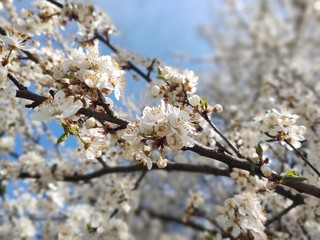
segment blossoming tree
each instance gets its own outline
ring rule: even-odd
[[[148,59],[112,45],[112,37],[116,30],[108,16],[94,6],[74,1],[41,0],[33,2],[29,9],[16,9],[14,1],[6,0],[1,3],[4,18],[0,18],[0,52],[1,56],[0,77],[0,151],[1,155],[0,172],[1,217],[0,226],[0,239],[290,239],[320,239],[320,212],[319,114],[318,48],[320,1],[255,1],[247,5],[237,1],[224,1],[222,10],[215,13],[222,28],[202,27],[201,32],[213,49],[212,61],[215,69],[199,78],[193,71],[165,65],[158,59]],[[145,82],[144,101],[133,101],[123,91],[131,73]],[[71,147],[65,142],[76,139],[77,147]],[[100,52],[101,46],[109,48],[108,52]],[[52,128],[52,121],[61,126]]]

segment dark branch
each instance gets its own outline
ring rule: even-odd
[[[66,176],[63,177],[62,181],[71,182],[88,181],[92,179],[100,177],[107,174],[118,173],[124,173],[141,171],[145,171],[147,169],[143,166],[139,164],[137,165],[116,167],[112,167],[104,168],[94,172],[82,175],[78,175]],[[153,168],[150,170],[152,171],[156,170],[175,171],[191,172],[198,173],[207,173],[219,176],[229,176],[228,170],[224,170],[204,165],[200,166],[199,165],[195,165],[179,163],[168,163],[167,167],[163,169],[158,168],[156,164],[153,164]],[[22,172],[24,173],[20,173],[19,178],[33,178],[38,179],[42,177],[40,174],[33,175],[28,173]]]
[[[9,72],[7,75],[7,76],[14,84],[20,91],[24,91],[28,89],[24,86],[25,85],[20,84],[18,80],[13,77]]]
[[[263,176],[259,167],[257,165],[254,170],[255,171],[252,171],[251,166],[247,161],[244,161],[236,157],[221,153],[203,145],[197,143],[191,148],[186,148],[184,149],[189,150],[199,154],[199,155],[207,157],[224,163],[228,165],[231,169],[233,168],[237,168],[248,171],[252,174],[260,176]],[[296,190],[301,193],[306,193],[314,196],[318,198],[320,198],[320,189],[316,186],[309,184],[308,184],[301,182],[291,182],[287,181],[287,182],[281,184],[290,187]],[[282,177],[276,174],[273,174],[273,178],[277,179]]]
[[[148,171],[149,170],[144,170],[140,175],[134,186],[133,190],[137,190],[139,187],[139,186],[143,179],[146,175]]]
[[[54,0],[47,0],[47,1],[60,8],[63,8],[63,4],[60,3]]]
[[[97,158],[96,158],[98,162],[102,165],[103,168],[108,168],[108,166],[102,158],[103,157],[99,157]]]
[[[106,114],[101,112],[97,112],[91,109],[81,108],[78,112],[78,114],[81,114],[86,116],[93,117],[97,120],[100,121],[106,121],[120,125],[122,127],[126,127],[129,122],[123,119]],[[46,97],[32,93],[25,88],[24,90],[17,90],[16,97],[31,100],[35,102],[26,106],[28,107],[32,107],[33,108],[39,105],[47,99]]]

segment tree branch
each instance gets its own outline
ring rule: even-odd
[[[71,182],[88,181],[92,179],[100,177],[104,175],[115,173],[124,173],[141,171],[145,171],[147,169],[140,164],[136,164],[138,165],[113,167],[103,168],[94,172],[86,174],[80,175],[63,176],[62,181]],[[157,167],[156,163],[154,163],[152,168],[150,171],[158,170],[173,171],[193,172],[196,173],[207,173],[219,176],[229,176],[229,170],[220,169],[205,165],[195,165],[180,163],[168,163],[167,167],[163,169]],[[29,178],[40,179],[42,176],[38,174],[33,175],[26,172],[21,172],[18,177],[22,179]]]
[[[255,175],[263,176],[261,172],[259,167],[255,167],[254,171],[252,171],[251,166],[248,162],[242,160],[236,157],[222,153],[198,143],[194,143],[196,144],[192,147],[184,148],[184,150],[189,150],[198,154],[224,163],[228,166],[230,171],[235,168],[246,170]],[[97,112],[91,109],[81,108],[78,112],[78,114],[82,114],[88,116],[93,117],[99,121],[106,121],[114,123],[124,127],[129,123],[128,121],[117,117],[113,117],[108,115],[104,113]],[[288,182],[281,184],[287,186],[288,186],[296,190],[301,193],[306,193],[314,196],[320,199],[320,189],[316,186],[300,182],[290,182],[286,181]],[[24,98],[38,102],[42,102],[47,99],[42,96],[32,93],[27,90],[17,90],[16,96],[20,98]],[[280,178],[280,176],[274,173],[274,178]],[[104,171],[99,174],[104,175]],[[133,170],[137,171],[139,170],[134,168]],[[119,169],[120,171],[123,169]],[[128,170],[129,172],[132,170]]]
[[[69,175],[64,176],[61,180],[57,178],[57,181],[74,182],[87,182],[91,180],[108,174],[119,173],[125,173],[142,171],[146,171],[146,168],[140,164],[136,164],[138,165],[113,167],[103,168],[94,172],[86,174],[78,175]],[[171,172],[172,171],[197,173],[208,174],[217,176],[221,176],[230,177],[230,169],[221,169],[213,167],[206,165],[195,165],[183,163],[168,163],[167,168],[159,168],[155,162],[152,168],[150,171],[154,171],[158,170]],[[293,195],[289,190],[285,190],[282,186],[277,186],[275,192],[295,202],[303,202],[304,197],[302,195],[298,194]],[[40,179],[42,176],[38,174],[33,175],[26,172],[23,172],[19,174],[18,178],[24,179],[27,178]]]
[[[257,165],[254,170],[253,172],[249,163],[233,156],[228,155],[224,153],[221,153],[198,143],[195,143],[194,147],[189,148],[185,148],[185,150],[189,150],[199,154],[199,155],[207,157],[224,163],[228,165],[230,169],[234,168],[238,168],[240,169],[249,171],[250,173],[254,175],[263,176],[259,167]],[[282,185],[290,187],[296,190],[301,193],[306,193],[314,196],[318,198],[320,198],[320,189],[316,186],[309,184],[301,182],[293,182],[285,181],[287,182],[280,184]],[[277,174],[273,174],[273,178],[277,179],[281,178],[281,176]]]

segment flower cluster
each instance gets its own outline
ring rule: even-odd
[[[236,195],[232,198],[227,199],[224,203],[224,207],[219,207],[219,215],[217,218],[217,222],[219,222],[221,227],[227,231],[230,231],[231,235],[236,238],[242,233],[250,232],[254,238],[260,240],[267,239],[266,233],[264,233],[266,217],[263,209],[258,198],[252,193],[248,192],[244,192],[240,195]]]
[[[82,48],[74,49],[69,52],[69,58],[64,60],[61,64],[54,67],[53,72],[53,77],[58,80],[73,93],[83,95],[84,93],[92,96],[96,94],[95,89],[98,89],[107,94],[114,90],[115,97],[119,100],[121,93],[125,86],[125,81],[123,76],[125,72],[119,68],[118,64],[109,56],[99,56],[98,46],[96,45],[88,48],[86,54]]]
[[[293,115],[287,112],[281,113],[274,109],[268,111],[263,117],[257,118],[255,120],[257,123],[260,131],[262,132],[271,140],[281,141],[282,144],[286,144],[286,143],[291,145],[296,148],[301,148],[301,141],[305,140],[304,136],[306,132],[306,127],[300,126],[295,125],[296,121],[299,117],[298,115]],[[288,144],[287,146],[290,151],[292,149]]]
[[[87,35],[88,37],[92,37],[95,32],[101,31],[105,34],[111,34],[116,32],[116,28],[112,23],[110,19],[104,12],[100,11],[96,11],[95,7],[92,5],[85,4],[72,1],[67,1],[63,6],[61,20],[66,21],[65,18],[75,19],[78,23],[79,27],[79,33],[83,35]]]
[[[235,184],[243,189],[250,191],[256,191],[263,192],[267,183],[268,182],[264,179],[260,178],[259,177],[255,175],[256,176],[251,175],[249,171],[238,169],[234,168],[230,175],[230,177],[233,179]]]
[[[151,91],[154,97],[161,97],[168,103],[173,104],[177,102],[184,102],[186,97],[192,96],[196,91],[196,86],[198,83],[198,78],[193,71],[185,70],[181,73],[178,72],[178,69],[167,66],[165,67],[158,68],[159,71],[158,78],[160,82],[154,85]],[[198,104],[200,103],[200,99],[197,95],[196,99],[192,100],[194,103],[198,98]]]
[[[194,145],[194,141],[191,136],[195,130],[190,122],[190,116],[188,112],[175,107],[169,104],[166,107],[164,102],[162,101],[161,105],[154,107],[145,107],[142,117],[129,125],[126,132],[123,136],[123,138],[131,143],[134,147],[134,157],[138,160],[147,165],[148,169],[151,169],[152,163],[150,156],[153,150],[160,147],[162,150],[167,146],[174,150],[178,150],[184,147],[191,147]],[[166,165],[163,160],[163,156],[157,163],[164,168]]]

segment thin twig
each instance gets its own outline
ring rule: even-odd
[[[105,110],[108,115],[113,116],[114,116],[114,113],[110,108],[109,104],[106,103],[105,98],[102,93],[98,88],[97,90],[99,101],[95,102],[96,105],[102,106],[104,110]]]
[[[227,144],[232,150],[236,155],[237,157],[242,158],[243,158],[243,156],[235,146],[229,141],[215,125],[209,118],[207,114],[201,114],[201,115],[214,130]]]
[[[289,212],[289,211],[297,206],[304,204],[304,202],[302,201],[296,201],[294,202],[289,206],[281,211],[281,212],[277,214],[272,218],[268,220],[265,224],[265,226],[267,226],[271,224],[276,221],[280,220],[282,217],[283,216]]]
[[[97,158],[96,158],[98,162],[102,165],[103,168],[108,168],[108,166],[102,158],[103,157],[99,157]]]
[[[147,68],[148,70],[147,76],[149,79],[152,71],[153,71],[153,67],[156,61],[156,58],[154,58],[151,63],[149,67]]]
[[[168,222],[174,222],[184,226],[186,226],[198,231],[206,231],[213,234],[214,234],[218,233],[214,230],[206,228],[202,225],[199,224],[195,222],[189,221],[184,221],[180,218],[175,216],[167,215],[169,214],[158,213],[150,209],[142,208],[141,208],[136,211],[137,213],[138,214],[143,211],[147,212],[149,216],[153,218],[157,218],[163,221]]]
[[[139,186],[143,179],[146,175],[146,174],[148,171],[149,170],[144,170],[140,175],[134,186],[133,190],[137,190],[139,187]]]
[[[193,213],[194,216],[203,218],[207,220],[213,225],[221,232],[223,236],[227,237],[232,240],[236,240],[232,235],[223,229],[224,228],[220,226],[217,221],[207,216],[205,212],[200,211],[197,209],[198,210]]]
[[[320,177],[320,173],[308,160],[301,152],[301,151],[294,147],[290,142],[286,141],[285,142],[292,148],[293,148],[298,155],[308,166],[312,168],[312,169],[318,176],[319,177]]]

